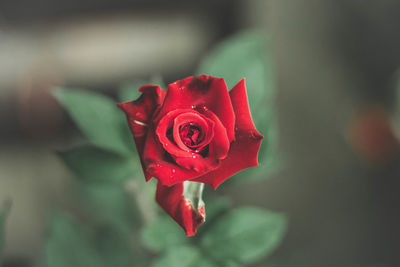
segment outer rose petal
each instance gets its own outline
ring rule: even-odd
[[[225,129],[223,125],[223,124],[220,120],[214,113],[204,109],[203,113],[215,123],[214,130],[214,137],[212,141],[210,143],[210,153],[209,151],[210,156],[216,157],[218,159],[222,159],[226,158],[227,154],[228,154],[230,145],[230,141],[227,135],[226,127]]]
[[[183,183],[179,183],[173,186],[169,187],[163,185],[159,182],[157,186],[156,197],[157,202],[164,210],[167,213],[185,230],[187,236],[191,236],[195,235],[198,226],[204,223],[205,218],[204,205],[196,210],[193,208],[192,204],[189,200],[185,198],[183,193],[184,189]]]
[[[143,93],[137,100],[129,102],[121,103],[117,104],[118,107],[123,110],[126,114],[129,125],[135,142],[145,175],[146,179],[150,179],[149,174],[146,173],[142,155],[143,155],[144,144],[147,134],[149,126],[151,123],[151,119],[156,110],[164,101],[165,96],[166,92],[162,90],[159,86],[149,85],[144,85],[139,88],[139,91]]]
[[[211,77],[206,75],[200,75],[195,77],[189,77],[185,79],[177,81],[169,85],[167,95],[158,115],[157,116],[156,121],[158,121],[169,112],[178,109],[193,109],[205,107],[213,112],[221,121],[226,129],[230,143],[234,138],[235,114],[230,100],[228,91],[224,79]]]
[[[170,186],[189,180],[191,180],[202,175],[204,172],[210,169],[205,169],[201,172],[193,169],[180,167],[177,163],[173,162],[173,159],[167,157],[167,154],[157,139],[155,135],[154,130],[150,129],[146,138],[143,156],[144,165],[146,169],[145,173],[146,172],[149,176],[148,180],[152,177],[157,178],[162,185]],[[214,169],[219,166],[211,163],[205,164],[200,165],[209,168]]]
[[[236,117],[236,140],[231,143],[231,145],[228,156],[221,163],[219,168],[193,180],[193,181],[205,183],[211,186],[215,189],[228,178],[234,174],[244,169],[258,165],[258,151],[263,137],[256,129],[252,120],[249,109],[244,78],[229,92]]]

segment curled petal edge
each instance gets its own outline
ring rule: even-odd
[[[183,228],[187,236],[194,236],[197,231],[197,227],[201,225],[205,222],[205,207],[204,203],[201,199],[201,196],[204,184],[196,183],[185,181],[185,182],[177,184],[173,186],[163,186],[160,182],[157,184],[156,199],[157,203],[163,208],[165,212]]]

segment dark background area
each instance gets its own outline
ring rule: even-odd
[[[49,93],[54,85],[91,89],[113,96],[118,87],[126,81],[146,78],[159,73],[167,83],[193,74],[200,59],[217,42],[239,31],[252,28],[262,28],[269,38],[277,76],[276,104],[281,148],[287,160],[286,168],[263,182],[223,188],[223,193],[234,195],[235,205],[253,204],[288,213],[289,230],[284,242],[273,256],[295,266],[392,267],[400,266],[398,251],[400,247],[399,183],[400,161],[397,144],[380,124],[389,120],[395,133],[398,122],[395,94],[400,53],[400,3],[396,1],[358,1],[354,0],[296,1],[269,0],[233,1],[40,1],[2,1],[0,7],[0,202],[11,197],[13,208],[7,223],[6,266],[30,266],[39,256],[47,210],[53,207],[69,207],[68,173],[53,153],[54,148],[67,146],[76,134],[76,129]],[[377,133],[365,143],[357,143],[360,126],[364,133]],[[370,121],[377,113],[379,119]]]

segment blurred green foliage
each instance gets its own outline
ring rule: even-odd
[[[237,208],[219,218],[210,227],[201,240],[201,244],[205,251],[214,258],[223,263],[227,259],[236,260],[245,263],[253,262],[259,259],[263,256],[269,255],[277,246],[280,243],[286,228],[286,220],[283,215],[264,210],[264,209],[253,207]]]
[[[59,154],[65,164],[71,171],[75,173],[77,177],[86,181],[87,182],[100,182],[98,183],[111,182],[120,183],[134,176],[137,172],[136,163],[139,159],[133,155],[130,157],[125,157],[115,153],[103,150],[93,146],[85,145],[86,146],[81,146],[66,152],[60,152]]]
[[[79,186],[79,197],[77,198],[81,204],[82,209],[88,214],[93,222],[100,226],[114,227],[120,231],[128,234],[132,231],[134,227],[138,227],[140,224],[140,219],[137,213],[137,209],[132,200],[129,194],[124,187],[112,184],[102,184],[80,183]]]
[[[63,89],[59,88],[54,91],[54,95],[67,111],[80,129],[91,143],[98,147],[124,155],[131,154],[134,150],[134,146],[129,133],[128,126],[124,117],[113,100],[105,96],[92,92],[81,90]]]
[[[245,78],[247,91],[253,118],[257,125],[263,125],[266,119],[272,115],[265,112],[260,112],[260,108],[264,109],[268,104],[272,104],[272,98],[274,90],[274,85],[271,62],[268,55],[265,54],[266,50],[266,41],[262,35],[256,32],[243,32],[216,45],[201,62],[197,72],[199,74],[206,74],[224,78],[228,88],[229,89],[233,88],[241,79]]]
[[[286,229],[286,219],[283,215],[255,207],[244,207],[229,210],[221,216],[214,218],[205,231],[199,232],[197,237],[193,238],[188,238],[183,235],[179,226],[166,216],[161,216],[155,221],[142,229],[142,238],[145,245],[150,249],[161,253],[161,258],[155,261],[154,266],[160,266],[161,262],[165,266],[241,266],[240,263],[250,263],[258,260],[272,253],[282,240]],[[173,257],[173,255],[179,255],[178,251],[184,251],[188,253],[183,260],[182,256]],[[191,263],[187,265],[178,265],[177,260]],[[192,263],[196,259],[198,265]],[[211,265],[204,265],[203,261]]]
[[[141,255],[131,247],[131,242],[124,233],[118,232],[115,228],[109,227],[102,227],[84,226],[69,215],[62,213],[54,213],[50,225],[50,230],[45,247],[45,263],[47,267],[69,267],[73,266],[80,267],[100,267],[111,266],[116,267],[133,266],[137,263],[143,262],[137,257]]]
[[[158,219],[147,225],[144,228],[141,232],[141,236],[144,244],[148,249],[158,252],[168,249],[172,247],[184,245],[188,243],[188,239],[186,236],[182,235],[182,231],[178,225],[170,218],[166,216],[160,216]]]
[[[74,266],[79,267],[96,266],[100,267],[105,266],[99,253],[91,243],[88,237],[88,233],[81,230],[73,219],[67,215],[59,214],[53,214],[50,231],[45,248],[45,262],[47,267],[67,267]]]
[[[50,223],[50,231],[45,250],[47,267],[70,266],[147,266],[148,256],[143,250],[137,230],[141,223],[141,219],[136,205],[129,191],[127,184],[134,178],[142,175],[138,157],[124,114],[116,106],[115,101],[108,97],[95,93],[81,90],[59,89],[55,89],[55,95],[58,100],[66,109],[86,138],[87,142],[68,151],[58,153],[61,159],[77,178],[76,182],[77,204],[80,208],[79,213],[85,214],[84,220],[73,219],[70,215],[56,213]],[[75,245],[77,255],[69,253],[66,247]],[[85,253],[84,257],[77,253]]]

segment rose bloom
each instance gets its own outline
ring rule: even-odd
[[[188,236],[195,235],[198,226],[204,222],[205,216],[204,204],[200,197],[204,184],[210,185],[215,189],[223,182],[234,174],[244,169],[258,165],[257,158],[258,152],[263,136],[255,129],[249,110],[244,78],[229,91],[223,78],[217,78],[205,75],[201,75],[177,81],[169,85],[167,91],[161,90],[160,86],[150,85],[144,85],[138,89],[142,94],[136,101],[117,104],[126,114],[140,158],[146,181],[154,177],[158,180],[156,196],[156,201],[186,232]]]

